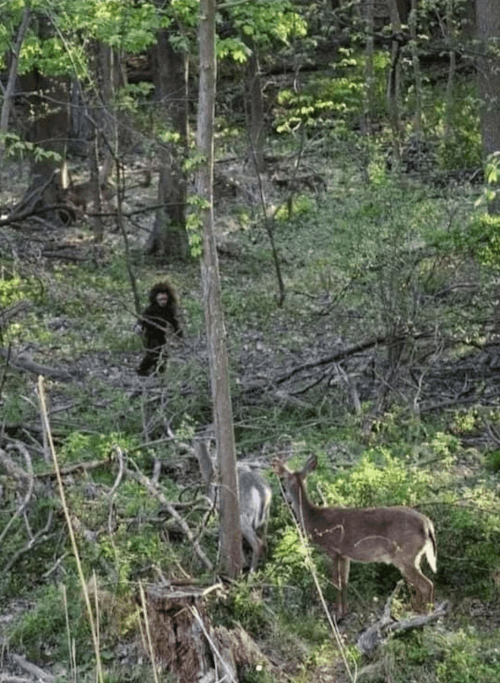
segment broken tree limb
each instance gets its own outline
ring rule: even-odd
[[[357,642],[357,646],[364,655],[371,655],[377,647],[393,634],[404,631],[420,628],[441,618],[447,615],[450,607],[448,602],[444,602],[439,605],[429,614],[422,614],[402,620],[395,620],[391,614],[392,601],[404,582],[399,581],[394,590],[389,597],[384,608],[383,614],[377,622],[362,633]]]
[[[276,379],[276,383],[280,384],[290,379],[297,374],[302,371],[329,364],[336,363],[346,358],[360,353],[376,346],[384,345],[388,343],[394,343],[394,335],[379,335],[338,350],[331,354],[317,360],[308,362],[294,368]],[[421,332],[423,333],[411,334],[406,335],[414,339],[419,339],[429,336],[429,332]]]
[[[72,375],[66,370],[46,366],[35,363],[25,352],[16,352],[11,348],[0,348],[0,357],[5,358],[8,364],[15,369],[24,372],[28,372],[40,376],[40,375],[63,381],[69,381],[73,379]]]
[[[0,458],[3,465],[5,463],[6,468],[16,472],[16,477],[21,480],[26,491],[22,500],[15,512],[11,517],[0,534],[0,545],[1,545],[9,529],[14,523],[16,519],[22,516],[31,499],[34,488],[33,468],[31,458],[27,448],[21,442],[16,443],[18,449],[24,457],[26,465],[27,472],[23,472],[22,468],[18,468],[8,457],[4,450],[0,449]]]
[[[156,485],[141,472],[138,469],[134,471],[129,468],[125,468],[126,475],[143,485],[148,491],[152,495],[164,505],[169,514],[177,521],[187,539],[191,542],[196,553],[208,570],[213,570],[213,564],[204,553],[195,537],[186,522],[158,488]]]
[[[25,300],[22,300],[11,306],[0,310],[0,328],[6,327],[9,321],[20,313],[29,309],[31,305],[29,301]]]
[[[13,653],[9,655],[10,658],[16,665],[24,670],[44,683],[53,683],[55,680],[55,676],[45,671],[36,665],[28,661],[25,657]]]

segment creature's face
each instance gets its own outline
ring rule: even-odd
[[[164,307],[167,305],[168,301],[168,294],[165,292],[159,292],[156,297],[156,301],[159,306]]]

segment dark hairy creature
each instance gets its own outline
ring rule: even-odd
[[[142,361],[136,372],[141,376],[146,376],[156,371],[160,372],[164,370],[167,353],[165,347],[170,329],[176,334],[178,338],[183,338],[183,333],[179,319],[177,299],[174,289],[166,280],[154,285],[149,293],[150,304],[143,312],[137,326],[137,331],[142,335],[146,351]]]

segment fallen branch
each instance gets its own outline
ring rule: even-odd
[[[69,381],[73,379],[72,375],[67,371],[62,369],[45,366],[36,363],[24,352],[16,353],[10,348],[0,348],[0,356],[6,359],[8,364],[18,371],[29,372],[38,376],[40,375],[63,381]]]
[[[52,526],[53,518],[53,511],[51,510],[48,515],[47,521],[44,527],[35,534],[31,536],[27,543],[13,555],[3,568],[0,576],[3,577],[7,576],[12,568],[16,565],[21,556],[27,553],[31,553],[35,547],[47,541],[49,537],[49,532]]]
[[[206,556],[184,519],[179,514],[172,505],[151,481],[140,470],[136,469],[136,471],[126,468],[126,475],[137,481],[145,487],[151,495],[161,502],[168,512],[178,523],[189,542],[191,542],[196,553],[203,563],[210,571],[213,570],[213,564]]]
[[[394,619],[391,615],[392,602],[395,596],[403,584],[403,581],[399,581],[396,587],[387,600],[382,616],[377,622],[362,633],[357,642],[357,646],[364,655],[371,655],[376,648],[388,638],[391,634],[422,627],[439,619],[447,615],[449,611],[449,602],[444,602],[437,606],[430,614],[420,615],[399,621]]]
[[[55,676],[47,672],[46,672],[36,665],[28,661],[24,657],[14,654],[10,654],[10,659],[19,667],[23,669],[44,683],[53,683],[55,680]]]
[[[111,464],[112,460],[98,460],[94,461],[81,462],[61,468],[60,471],[61,476],[69,475],[79,471],[85,472]],[[52,478],[56,476],[56,470],[51,470],[49,471],[36,473],[34,476],[38,479],[48,478]]]
[[[336,363],[346,358],[357,354],[379,345],[384,345],[388,343],[394,343],[395,339],[394,335],[380,335],[339,350],[334,353],[315,361],[308,362],[294,368],[292,370],[277,378],[276,383],[280,384],[288,380],[298,373],[302,371],[329,364]],[[410,335],[412,339],[417,339],[429,336],[426,332]]]
[[[34,488],[34,483],[32,463],[28,450],[22,443],[16,444],[18,449],[24,457],[27,469],[25,473],[22,468],[18,468],[10,460],[4,451],[0,449],[0,457],[3,463],[9,460],[9,466],[5,466],[7,470],[11,464],[12,470],[16,472],[17,478],[21,479],[23,483],[23,487],[27,489],[23,499],[13,515],[11,517],[0,534],[0,545],[2,545],[7,532],[14,523],[16,519],[22,516],[31,499]]]
[[[13,305],[0,311],[0,328],[6,327],[6,326],[9,321],[20,313],[29,309],[30,307],[30,302],[26,300],[21,301]]]
[[[37,187],[30,191],[13,210],[10,215],[4,218],[0,219],[0,226],[9,225],[23,220],[26,218],[58,207],[53,207],[37,208],[38,203],[42,198],[45,191],[53,182],[58,171],[53,171],[49,178],[47,179],[43,185]]]

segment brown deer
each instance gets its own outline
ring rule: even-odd
[[[420,570],[421,557],[426,556],[432,570],[436,572],[437,547],[433,523],[429,518],[413,509],[405,507],[367,508],[340,508],[318,507],[309,501],[304,484],[307,474],[318,466],[316,456],[310,456],[301,471],[291,472],[280,458],[273,461],[273,471],[283,479],[287,495],[296,516],[308,537],[333,559],[333,583],[340,593],[336,612],[339,619],[347,613],[347,588],[351,560],[364,563],[379,562],[396,566],[410,586],[415,590],[414,609],[423,611],[434,603],[434,585]]]
[[[264,552],[266,535],[272,497],[272,491],[269,485],[259,473],[241,461],[236,463],[239,493],[240,525],[242,536],[246,539],[252,550],[250,573],[255,572],[260,558]],[[214,504],[217,500],[216,472],[217,468],[216,461],[211,453],[206,440],[195,440],[194,445],[194,450],[207,491],[208,496]]]

